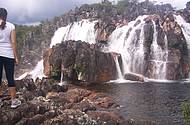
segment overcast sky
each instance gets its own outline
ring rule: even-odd
[[[7,9],[8,11],[8,20],[14,23],[23,24],[23,23],[27,23],[38,22],[45,19],[50,18],[61,15],[69,10],[74,8],[76,6],[80,6],[81,4],[88,3],[92,3],[99,2],[102,0],[0,0],[0,7],[3,7]],[[159,2],[157,3],[162,3],[160,2],[166,3],[170,3],[175,7],[180,8],[184,8],[187,1],[189,0],[158,0]],[[114,1],[114,0],[110,0],[110,1]],[[115,0],[115,1],[119,1],[117,0]]]

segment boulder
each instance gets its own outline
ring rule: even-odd
[[[57,45],[52,48],[51,54],[50,55],[48,50],[47,53],[49,54],[46,54],[44,62],[46,64],[44,68],[49,67],[50,71],[49,72],[49,77],[56,76],[60,79],[61,77],[61,73],[63,73],[65,79],[67,76],[69,80],[75,81],[80,80],[93,83],[94,82],[105,82],[116,78],[116,70],[114,58],[111,53],[105,53],[98,50],[98,46],[96,43],[95,45],[91,44],[91,45],[87,43],[79,41],[66,41],[62,43]]]
[[[127,80],[136,81],[144,82],[144,76],[139,74],[130,73],[126,73],[128,74],[125,74],[124,78]]]

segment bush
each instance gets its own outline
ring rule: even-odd
[[[185,119],[189,124],[190,122],[190,102],[184,102],[182,105],[183,111],[184,112],[182,112]]]

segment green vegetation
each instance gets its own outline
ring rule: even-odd
[[[51,76],[54,77],[60,78],[61,74],[61,70],[60,66],[53,66],[51,72]]]
[[[27,57],[28,55],[33,56],[40,56],[42,55],[42,51],[48,44],[49,41],[50,43],[49,37],[52,37],[47,35],[49,33],[47,32],[43,33],[43,25],[45,26],[45,24],[39,24],[41,25],[35,26],[17,25],[16,26],[17,45],[17,48],[18,54],[20,58]]]
[[[131,4],[135,4],[138,3],[138,0],[120,0],[119,2],[118,0],[117,7],[118,13],[121,14],[125,12],[127,8],[130,8],[131,6]]]
[[[17,25],[16,24],[16,29],[17,43],[18,53],[20,56],[24,54],[24,50],[26,49],[24,49],[27,45],[29,41],[28,40],[29,34],[35,30],[35,27],[31,26]]]
[[[190,123],[190,102],[184,102],[182,105],[183,111],[183,115],[185,119],[187,122],[188,123]]]
[[[119,15],[120,14],[122,14],[129,5],[129,1],[127,0],[121,0],[123,1],[118,1],[117,7]]]
[[[75,64],[74,68],[76,71],[78,75],[78,76],[82,76],[85,72],[86,70],[84,65],[80,64]]]

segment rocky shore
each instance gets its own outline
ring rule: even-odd
[[[130,120],[126,120],[125,117],[120,115],[119,110],[121,108],[118,103],[117,105],[111,97],[105,94],[86,89],[72,84],[59,85],[57,81],[50,79],[37,80],[34,84],[33,79],[24,79],[16,82],[17,87],[18,91],[17,94],[19,98],[22,102],[22,105],[16,109],[11,109],[10,104],[11,102],[8,95],[5,95],[4,100],[4,104],[1,108],[0,113],[0,121],[1,125],[45,125],[157,125],[156,123],[150,122],[146,122]]]

